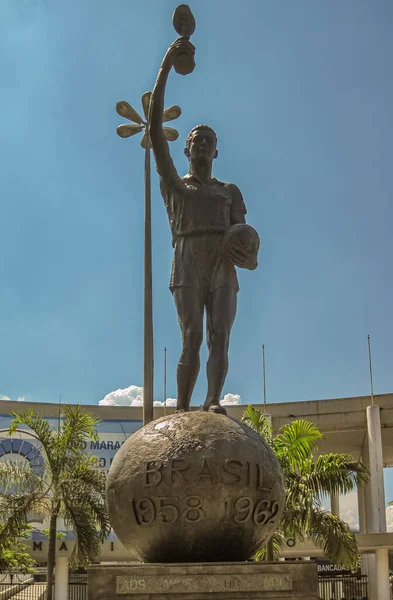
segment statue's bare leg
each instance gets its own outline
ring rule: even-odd
[[[200,368],[200,361],[199,352],[203,337],[203,325],[204,303],[201,297],[201,291],[197,289],[186,287],[176,287],[173,291],[173,295],[178,314],[178,318],[182,334],[182,350],[177,369],[177,382],[178,388],[177,411],[188,411],[192,394]]]
[[[225,286],[210,293],[206,308],[207,314],[207,343],[209,351],[209,358],[207,364],[207,368],[208,390],[206,400],[203,409],[226,414],[226,409],[220,406],[220,399],[228,368],[228,352],[230,333],[235,318],[237,305],[237,289],[227,286]]]

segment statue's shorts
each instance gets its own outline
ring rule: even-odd
[[[235,267],[223,252],[223,233],[202,233],[182,236],[178,236],[175,246],[170,285],[170,291],[182,286],[200,290],[203,295],[225,286],[233,287],[238,291],[239,287]]]

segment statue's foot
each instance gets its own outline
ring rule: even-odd
[[[227,410],[222,406],[218,403],[214,403],[206,404],[205,402],[204,406],[204,410],[206,411],[213,412],[219,414],[227,415]]]

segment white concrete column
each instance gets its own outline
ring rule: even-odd
[[[364,555],[366,557],[367,563],[368,587],[368,592],[369,600],[379,600],[378,591],[378,586],[376,568],[376,562],[374,553],[368,553]]]
[[[375,553],[366,553],[362,555],[362,567],[361,565],[362,572],[368,576],[368,592],[369,600],[378,600],[378,599]],[[364,519],[363,525],[364,529],[363,533],[368,531],[368,516],[371,511],[371,479],[365,486],[360,486],[363,490],[364,506],[364,511],[363,515]],[[368,445],[363,449],[362,460],[363,464],[370,470],[370,466]],[[361,510],[359,508],[359,521],[362,516]],[[358,506],[359,504],[359,495],[358,497]]]
[[[332,494],[330,495],[331,509],[331,513],[339,517],[340,517],[339,494]]]
[[[388,548],[380,548],[375,551],[376,565],[377,586],[378,592],[378,600],[390,600],[389,566],[388,561]]]
[[[372,510],[371,481],[371,472],[370,477],[368,482],[363,486],[364,494],[364,507],[365,527],[365,531],[368,533],[371,522],[369,515],[371,514]],[[370,471],[369,449],[367,439],[365,445],[362,452],[362,462],[366,468]]]
[[[357,488],[358,511],[359,525],[359,533],[366,533],[367,530],[366,525],[365,499],[365,489],[363,484],[359,484]],[[365,553],[360,556],[361,562],[361,571],[362,575],[368,575],[368,565],[367,561],[368,555]]]
[[[367,447],[363,461],[370,471],[370,478],[365,490],[365,505],[366,527],[368,533],[381,533],[386,532],[386,521],[383,464],[383,455],[380,418],[380,408],[376,405],[372,405],[367,408]],[[369,592],[370,600],[390,600],[388,561],[387,549],[381,548],[376,551],[374,555],[368,554],[367,561],[369,584]]]
[[[362,555],[362,572],[368,576],[368,595],[370,600],[378,600],[377,593],[376,562],[374,553],[366,553]],[[362,486],[364,501],[364,512],[363,516],[365,521],[364,526],[364,532],[368,532],[368,515],[370,514],[372,502],[371,495],[371,480],[369,479],[368,483]],[[368,443],[367,438],[363,450],[361,459],[365,467],[370,471],[370,465]],[[359,519],[361,518],[362,514],[361,510],[359,508]],[[359,504],[359,496],[358,498],[358,506]]]
[[[67,556],[56,556],[55,571],[55,600],[68,600],[68,573],[69,569],[68,558]]]
[[[372,405],[367,408],[368,447],[370,478],[369,484],[370,490],[370,502],[366,509],[367,527],[367,531],[371,533],[378,532],[386,532],[386,516],[384,484],[383,463],[382,444],[380,418],[380,406]]]

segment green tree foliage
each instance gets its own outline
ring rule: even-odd
[[[17,572],[25,574],[28,573],[33,573],[36,562],[28,553],[26,547],[20,539],[12,539],[8,538],[7,542],[0,545],[0,573]],[[29,537],[29,529],[27,525],[25,530],[20,532],[18,538]],[[0,535],[4,526],[4,522],[0,526]]]
[[[337,564],[349,565],[355,568],[358,563],[358,551],[355,537],[345,522],[335,515],[322,509],[322,498],[328,494],[345,494],[353,490],[357,484],[368,481],[369,473],[363,465],[348,454],[317,454],[318,443],[324,438],[322,432],[308,420],[297,420],[281,427],[277,435],[273,435],[272,429],[267,418],[250,404],[245,411],[242,420],[264,438],[277,457],[283,470],[286,484],[286,502],[284,512],[278,528],[267,545],[259,550],[256,555],[256,561],[277,558],[289,537],[301,542],[306,536],[311,538],[315,546],[323,550],[326,557]]]
[[[27,522],[29,514],[33,513],[49,520],[48,577],[47,599],[52,600],[53,570],[55,559],[58,518],[63,518],[67,528],[74,531],[76,538],[75,546],[70,559],[72,565],[85,566],[100,553],[100,544],[110,532],[110,525],[105,504],[105,475],[98,467],[98,457],[88,455],[85,449],[87,442],[98,439],[96,428],[98,421],[93,415],[76,406],[63,406],[58,428],[54,431],[46,420],[32,411],[13,414],[13,419],[8,433],[11,437],[19,427],[28,427],[41,443],[41,450],[45,460],[44,471],[41,477],[33,472],[28,465],[19,464],[11,460],[0,464],[0,520],[3,524],[0,534],[0,547],[7,545],[7,539],[16,539]]]

